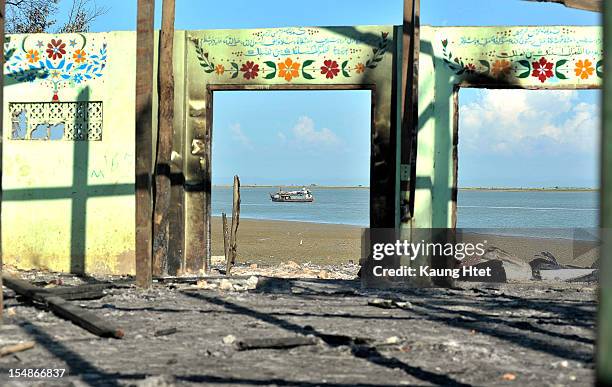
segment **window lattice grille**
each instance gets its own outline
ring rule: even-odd
[[[102,102],[87,102],[62,102],[28,103],[9,103],[9,109],[12,121],[11,140],[56,140],[79,141],[102,141],[103,109]],[[52,128],[56,128],[59,126],[63,127],[63,135],[51,135]]]

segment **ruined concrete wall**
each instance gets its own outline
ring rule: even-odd
[[[5,262],[23,268],[41,268],[62,271],[123,274],[134,272],[134,180],[135,32],[115,32],[98,34],[12,35],[4,51],[8,58],[5,70],[4,163],[2,217]],[[325,27],[246,30],[177,31],[175,37],[175,140],[172,173],[184,177],[186,189],[182,211],[182,224],[175,224],[184,234],[182,248],[186,261],[201,262],[209,252],[207,218],[210,214],[211,128],[212,87],[237,86],[264,90],[270,88],[323,89],[370,89],[373,94],[373,131],[356,135],[371,136],[378,191],[372,211],[391,227],[397,223],[397,195],[398,183],[396,166],[398,111],[393,89],[402,81],[395,74],[398,41],[394,39],[397,26],[359,26],[355,27]]]
[[[600,87],[602,79],[602,33],[599,27],[543,26],[536,27],[424,27],[421,31],[421,51],[419,75],[419,117],[417,174],[415,204],[415,227],[453,227],[453,191],[456,187],[453,156],[454,124],[456,119],[455,96],[458,87],[518,88],[539,89],[575,89]],[[462,133],[459,127],[458,137]]]
[[[4,99],[2,236],[4,263],[22,268],[42,268],[60,271],[99,273],[129,273],[134,271],[134,176],[135,36],[131,31],[93,34],[59,34],[11,35],[5,47],[7,61],[4,71],[5,86]]]

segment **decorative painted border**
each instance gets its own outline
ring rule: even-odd
[[[236,60],[229,60],[231,67],[227,68],[222,64],[215,64],[205,46],[204,39],[190,38],[195,46],[195,52],[199,63],[205,73],[214,74],[219,78],[228,77],[233,80],[240,76],[247,80],[254,80],[260,76],[264,79],[269,80],[282,77],[287,83],[301,77],[306,80],[331,80],[339,76],[349,78],[355,75],[359,75],[369,70],[374,70],[390,50],[392,41],[388,39],[388,32],[381,32],[381,37],[376,47],[372,49],[372,55],[365,62],[350,63],[350,60],[339,58],[307,59],[300,63],[296,59],[289,56],[280,62],[270,61],[246,61],[241,63]]]
[[[75,87],[92,80],[103,77],[107,62],[108,55],[106,42],[96,47],[88,44],[86,36],[82,34],[77,34],[65,41],[60,37],[48,38],[30,43],[31,35],[23,37],[18,47],[11,46],[11,36],[5,43],[4,51],[5,59],[5,75],[19,83],[38,82],[49,86],[53,92],[52,101],[59,102],[59,88]]]
[[[544,56],[533,58],[528,58],[517,60],[500,59],[493,61],[475,58],[468,60],[454,56],[448,45],[448,38],[441,40],[443,60],[447,67],[457,75],[464,76],[484,75],[499,79],[510,78],[523,79],[531,77],[537,78],[542,84],[552,79],[567,80],[572,78],[587,80],[594,76],[603,78],[603,59],[588,57],[580,57],[573,59],[560,59],[552,62]],[[568,69],[568,64],[574,65]],[[573,69],[573,74],[569,71]]]

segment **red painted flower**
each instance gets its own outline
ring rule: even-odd
[[[465,72],[468,74],[474,74],[476,71],[476,66],[474,64],[470,63],[465,66]]]
[[[242,65],[241,70],[244,74],[244,78],[247,79],[253,79],[257,77],[259,69],[259,65],[254,63],[253,61],[247,61],[246,63]]]
[[[52,38],[51,43],[48,44],[46,52],[47,52],[49,58],[53,59],[54,60],[59,58],[61,59],[63,55],[67,54],[66,53],[65,49],[66,45],[64,42],[63,44],[61,39],[57,40],[53,39]]]
[[[340,70],[339,71],[339,66],[337,62],[335,61],[329,60],[325,60],[324,62],[324,66],[321,67],[321,74],[325,74],[327,79],[332,79],[336,76],[337,76]]]
[[[553,73],[552,69],[553,67],[553,63],[548,61],[543,57],[537,62],[532,62],[533,67],[533,71],[532,76],[537,78],[543,83],[549,78],[553,78]]]

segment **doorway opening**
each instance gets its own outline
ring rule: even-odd
[[[491,236],[498,245],[516,250],[518,255],[529,261],[537,254],[550,253],[559,263],[582,267],[591,267],[598,258],[598,250],[591,246],[596,239],[599,217],[600,90],[577,90],[474,89],[460,88],[458,92],[458,118],[455,126],[454,177],[455,196],[453,214],[454,225],[461,229],[473,229]]]
[[[284,264],[312,265],[358,264],[361,253],[361,228],[370,226],[370,199],[373,99],[374,90],[361,90],[357,88],[350,90],[274,90],[267,91],[213,90],[212,155],[211,159],[212,185],[211,251],[213,265],[223,260],[223,247],[221,213],[226,212],[231,221],[233,175],[239,175],[241,182],[241,208],[238,235],[238,263],[251,265],[268,266]],[[280,191],[301,191],[307,189],[315,199],[311,202],[274,202],[270,196]]]

